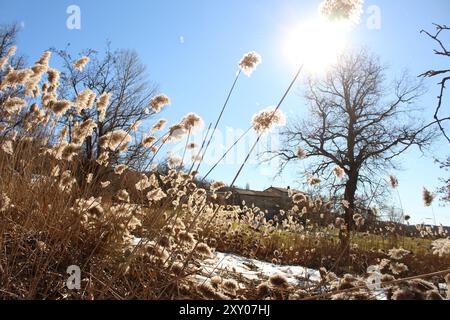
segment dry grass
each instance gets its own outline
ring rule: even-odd
[[[382,263],[385,269],[397,262],[389,258],[386,249],[397,246],[375,236],[355,236],[352,249],[353,265],[343,267],[339,262],[338,226],[331,222],[325,228],[300,219],[303,215],[313,215],[319,211],[332,221],[332,213],[305,195],[303,202],[282,215],[277,221],[267,221],[264,212],[252,207],[241,208],[219,205],[210,199],[215,197],[216,185],[207,191],[196,183],[196,172],[180,171],[182,160],[170,159],[170,169],[162,175],[156,168],[132,178],[116,168],[119,173],[109,177],[111,184],[106,187],[105,175],[99,174],[104,168],[112,170],[104,160],[87,166],[82,156],[82,143],[98,124],[78,123],[81,128],[92,128],[61,134],[66,129],[56,121],[70,108],[71,102],[58,100],[58,79],[56,71],[48,68],[48,56],[32,68],[18,71],[9,69],[1,82],[0,90],[7,95],[8,87],[23,87],[28,96],[39,103],[31,106],[24,100],[10,99],[1,106],[2,117],[0,161],[0,299],[164,299],[197,298],[213,299],[248,298],[301,299],[325,290],[340,298],[374,298],[369,288],[345,295],[339,290],[360,286],[364,281],[366,266]],[[303,288],[288,286],[281,277],[247,284],[243,290],[236,281],[240,275],[232,275],[219,283],[212,280],[201,284],[192,276],[198,273],[204,259],[211,256],[215,248],[278,263],[298,264],[321,269],[323,280],[316,289],[306,292]],[[430,252],[427,240],[402,239],[402,246],[414,251],[402,260],[410,268],[400,276],[441,270],[450,265],[448,256],[438,257]],[[190,114],[156,139],[149,148],[153,159],[163,146],[181,137],[186,137],[202,119]],[[116,132],[101,139],[101,153],[116,157],[126,150],[129,132]],[[81,269],[80,290],[68,290],[66,268],[75,265]],[[419,290],[422,298],[437,288],[425,286],[423,290],[407,282],[401,286],[391,286],[393,295],[400,290]],[[100,113],[104,114],[105,102],[103,97],[96,103]],[[343,275],[344,271],[353,273],[338,280],[333,274]]]
[[[384,258],[388,258],[389,250],[395,248],[403,248],[411,253],[404,259],[409,267],[409,271],[405,275],[411,276],[419,274],[425,274],[447,269],[450,264],[450,257],[446,256],[440,257],[435,255],[431,249],[432,240],[421,238],[399,237],[394,236],[388,237],[364,233],[356,233],[352,235],[351,247],[352,265],[348,266],[339,263],[339,257],[341,253],[340,243],[337,234],[326,236],[322,234],[316,236],[309,234],[289,232],[280,230],[274,231],[268,236],[262,236],[261,232],[253,230],[245,226],[239,227],[240,231],[236,233],[232,232],[229,237],[221,237],[217,244],[217,251],[235,253],[248,257],[284,265],[300,265],[315,269],[323,267],[338,274],[349,272],[359,274],[364,274],[369,266],[378,264]]]

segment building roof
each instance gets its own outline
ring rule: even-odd
[[[218,192],[221,193],[222,193],[226,191],[231,191],[234,193],[241,195],[251,196],[258,197],[268,197],[272,198],[277,197],[277,198],[282,196],[273,193],[273,192],[264,191],[246,190],[248,189],[235,188],[229,189],[231,188],[223,188],[223,189]]]
[[[279,187],[275,187],[271,186],[271,187],[264,190],[266,192],[272,192],[273,190],[278,191],[282,193],[286,193],[286,194],[290,192],[288,191],[296,192],[294,193],[299,193],[300,191],[293,189],[283,188]]]

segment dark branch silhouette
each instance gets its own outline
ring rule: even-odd
[[[423,92],[420,82],[413,83],[406,74],[392,84],[387,84],[384,73],[385,68],[381,66],[378,60],[364,51],[341,56],[338,62],[323,79],[309,80],[306,98],[310,106],[310,119],[290,123],[282,134],[284,148],[270,153],[272,159],[278,157],[281,161],[280,170],[284,169],[288,163],[295,161],[305,161],[298,158],[297,151],[299,147],[304,149],[306,162],[311,164],[306,174],[318,175],[326,181],[331,182],[335,195],[343,191],[343,199],[349,204],[345,209],[345,218],[348,232],[342,233],[343,245],[348,247],[349,233],[352,229],[358,190],[378,190],[379,178],[390,168],[395,168],[394,159],[414,145],[422,149],[428,146],[435,134],[430,126],[426,126],[414,116],[413,104]],[[346,176],[342,183],[337,182],[331,171],[335,165],[345,170]]]
[[[439,83],[440,89],[437,106],[436,106],[434,114],[435,123],[438,125],[440,130],[449,143],[450,142],[450,138],[444,127],[444,122],[449,121],[450,117],[448,116],[441,116],[441,111],[443,103],[444,95],[446,87],[446,83],[450,80],[450,76],[448,74],[450,73],[450,69],[443,69],[441,70],[429,70],[420,75],[420,77],[430,77],[443,76]],[[434,53],[441,56],[450,57],[450,53],[447,49],[440,37],[441,37],[443,32],[448,32],[450,28],[445,25],[434,24],[436,28],[436,32],[432,34],[425,30],[421,30],[421,33],[425,33],[429,37],[437,43],[440,49],[438,50],[434,49]]]

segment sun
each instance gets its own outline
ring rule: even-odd
[[[327,67],[333,64],[341,52],[345,49],[347,42],[347,34],[350,26],[346,23],[337,21],[329,21],[322,17],[318,17],[299,24],[285,33],[283,48],[283,55],[288,64],[292,66],[298,66],[303,63],[307,70],[313,73],[318,73],[326,71]]]

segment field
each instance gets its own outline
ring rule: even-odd
[[[241,78],[252,75],[262,62],[262,56],[254,51],[247,52],[237,64],[235,78],[215,121],[211,122],[205,134],[204,118],[193,112],[184,112],[180,121],[160,117],[173,101],[146,77],[145,68],[135,51],[106,49],[104,53],[88,50],[75,57],[67,50],[48,49],[31,65],[16,50],[18,27],[13,25],[0,27],[0,300],[179,300],[183,299],[232,300],[443,300],[450,299],[450,241],[448,229],[438,223],[409,225],[411,217],[404,212],[383,220],[393,196],[402,205],[397,177],[389,173],[397,168],[396,158],[414,148],[422,151],[447,139],[444,122],[438,115],[445,87],[443,79],[439,104],[431,124],[415,117],[415,107],[423,93],[422,82],[405,74],[391,86],[386,83],[386,69],[369,50],[362,49],[340,54],[334,65],[323,56],[310,55],[294,74],[277,103],[254,114],[248,129],[227,147],[213,140],[229,108],[228,103],[239,87]],[[237,185],[266,135],[272,134],[275,129],[280,130],[280,148],[267,150],[261,156],[279,161],[279,175],[297,175],[303,179],[304,191],[288,188],[280,206],[264,198],[262,207],[240,200]],[[323,78],[307,78],[305,100],[309,105],[309,119],[287,117],[281,109],[308,65],[308,59],[316,59],[315,68],[328,63],[330,69]],[[355,17],[362,14],[362,1],[327,1],[320,6],[320,23],[328,29],[327,46],[339,29],[336,20],[343,19],[353,26]],[[254,137],[236,166],[238,172],[227,173],[227,183],[214,178],[214,171],[250,131]],[[422,189],[421,206],[433,210],[436,203],[449,204],[449,181],[444,179],[440,190]],[[206,169],[205,154],[215,143],[224,151],[222,157]],[[449,71],[428,71],[423,77],[432,77]],[[432,39],[450,29],[436,24],[438,32]],[[449,160],[441,162],[443,172],[450,167]],[[409,183],[422,179],[416,172]],[[202,138],[200,144],[193,141],[197,134]],[[289,164],[294,164],[294,170],[285,172]],[[407,162],[414,165],[414,155]]]

